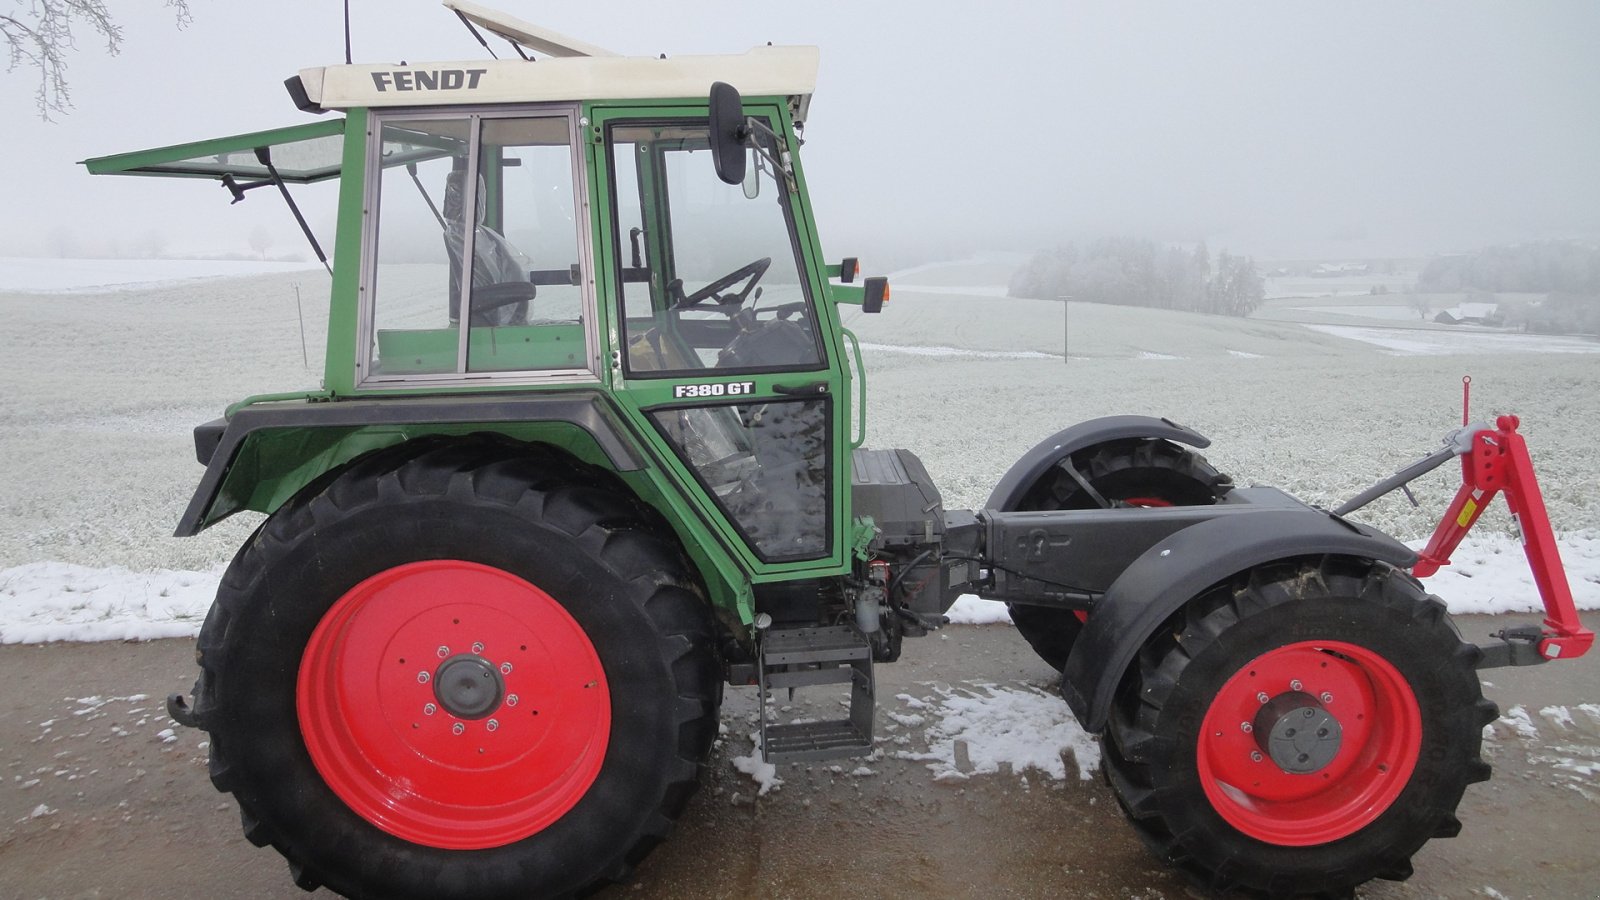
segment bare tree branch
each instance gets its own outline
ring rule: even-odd
[[[101,40],[108,55],[118,55],[123,41],[122,28],[115,22],[104,0],[14,0],[14,10],[7,14],[0,14],[0,36],[4,37],[8,74],[20,68],[36,69],[40,78],[35,93],[36,107],[42,120],[52,121],[52,113],[65,113],[73,107],[66,73],[69,54],[77,50],[74,26],[86,26]],[[172,10],[179,29],[193,22],[188,0],[165,0],[165,6]]]

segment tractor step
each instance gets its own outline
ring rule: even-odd
[[[865,637],[853,626],[774,628],[762,633],[759,665],[761,708],[761,739],[764,759],[770,763],[817,760],[864,755],[873,750],[872,726],[875,702],[871,646]],[[831,684],[850,685],[849,715],[846,719],[782,724],[768,718],[768,691]]]

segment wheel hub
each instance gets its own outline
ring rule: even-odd
[[[482,719],[498,707],[504,694],[504,682],[494,665],[477,654],[458,654],[447,659],[439,666],[433,677],[434,692],[440,706],[452,715],[464,719]]]
[[[1343,732],[1340,722],[1312,695],[1297,691],[1291,691],[1279,695],[1262,706],[1253,723],[1256,742],[1275,764],[1287,772],[1304,775],[1317,772],[1329,765],[1339,753]]]

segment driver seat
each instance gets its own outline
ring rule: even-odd
[[[483,224],[486,212],[485,181],[479,176],[475,214],[474,257],[472,280],[474,301],[469,324],[476,326],[522,325],[527,323],[529,302],[535,295],[536,288],[529,280],[530,260],[494,229]],[[443,236],[449,258],[449,321],[453,326],[460,321],[461,268],[466,234],[464,202],[466,170],[454,170],[447,176],[442,213],[446,223]],[[483,308],[487,302],[520,296],[520,300]]]

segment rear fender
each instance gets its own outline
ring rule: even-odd
[[[369,451],[424,435],[493,431],[524,440],[543,439],[621,473],[643,468],[623,427],[611,416],[597,394],[511,396],[469,400],[455,397],[258,404],[237,409],[229,418],[200,426],[195,433],[197,455],[207,468],[176,530],[176,537],[191,536],[239,510],[250,509],[270,513],[322,473]]]
[[[1167,618],[1214,585],[1263,564],[1300,557],[1333,555],[1380,561],[1405,569],[1415,562],[1417,554],[1385,534],[1308,507],[1210,519],[1176,532],[1153,546],[1132,562],[1095,604],[1063,670],[1063,694],[1080,723],[1092,733],[1104,730],[1117,686],[1139,650]]]
[[[1155,438],[1168,440],[1202,449],[1210,445],[1210,440],[1196,431],[1162,418],[1132,415],[1118,415],[1084,421],[1061,431],[1042,441],[1018,459],[996,485],[984,508],[996,510],[1012,510],[1034,483],[1061,460],[1082,449],[1105,442],[1133,438]]]

